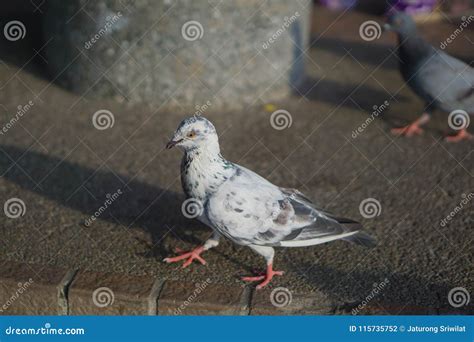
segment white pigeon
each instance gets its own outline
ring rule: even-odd
[[[248,246],[266,259],[267,266],[266,275],[252,277],[243,277],[244,281],[263,281],[256,288],[261,289],[270,282],[274,275],[282,275],[283,271],[273,271],[274,247],[299,247],[315,245],[335,240],[342,239],[370,247],[375,245],[374,239],[360,231],[362,225],[352,220],[336,217],[316,207],[310,200],[297,190],[278,187],[252,171],[226,160],[221,154],[216,129],[210,121],[202,117],[191,117],[182,121],[166,147],[179,146],[184,152],[181,167],[181,176],[182,186],[187,198],[200,204],[202,209],[199,213],[199,220],[213,229],[214,233],[204,244],[190,252],[181,252],[180,256],[163,259],[169,263],[186,259],[182,267],[187,267],[194,259],[206,265],[205,260],[200,256],[202,252],[217,246],[222,235],[240,245]]]

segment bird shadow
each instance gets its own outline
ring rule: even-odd
[[[350,58],[360,64],[364,64],[390,71],[399,69],[400,62],[396,53],[397,45],[396,41],[390,42],[379,42],[375,44],[370,42],[341,39],[318,36],[317,33],[313,33],[310,39],[310,46],[316,50],[324,50],[346,58]],[[458,52],[445,51],[454,57],[472,66],[473,60],[473,54],[469,50],[465,50],[463,55]],[[437,42],[429,41],[435,48]]]
[[[388,99],[392,100],[392,95],[387,92],[381,87],[375,87],[366,83],[358,84],[351,84],[347,82],[340,82],[326,78],[316,78],[306,74],[294,89],[295,89],[294,95],[302,96],[308,100],[333,104],[339,106],[372,112],[374,105],[379,105]],[[398,61],[394,56],[390,56],[392,52],[391,46],[386,44],[381,44],[373,46],[361,43],[322,37],[312,37],[310,43],[313,48],[329,51],[342,56],[356,60],[364,68],[362,64],[376,66],[385,69],[398,69]],[[406,101],[407,97],[398,93],[393,99],[397,101]]]
[[[304,97],[309,100],[319,102],[330,103],[337,106],[341,106],[359,110],[371,112],[374,110],[374,106],[378,106],[386,101],[391,99],[391,95],[382,90],[377,89],[368,85],[364,84],[357,85],[344,83],[344,84],[328,79],[318,79],[307,76],[299,86],[298,91],[293,95],[299,95]],[[396,101],[404,101],[407,97],[400,95],[396,95]]]
[[[471,304],[456,309],[448,303],[448,292],[456,286],[441,282],[437,282],[412,274],[406,274],[392,273],[386,270],[368,269],[354,270],[348,275],[347,273],[328,266],[307,264],[308,269],[312,271],[298,275],[305,278],[307,282],[327,295],[335,303],[339,303],[337,310],[344,314],[366,314],[374,311],[390,314],[474,314],[474,308]]]
[[[130,228],[141,228],[150,234],[152,241],[147,257],[155,258],[167,255],[170,251],[160,243],[172,229],[175,236],[187,243],[196,244],[200,242],[191,234],[187,234],[181,230],[173,230],[173,228],[186,226],[191,231],[208,229],[196,220],[189,220],[181,214],[181,207],[184,200],[184,196],[175,192],[109,171],[90,168],[52,156],[7,145],[0,145],[0,175],[24,189],[38,194],[62,205],[78,211],[84,214],[84,221],[77,222],[78,225],[85,225],[86,220],[99,211],[107,199],[115,198],[112,203],[101,213],[98,219],[104,220]]]
[[[333,38],[321,37],[313,35],[310,40],[310,44],[315,48],[331,52],[340,56],[352,59],[361,64],[365,64],[388,70],[397,70],[399,66],[399,61],[396,57],[392,55],[396,47],[392,44],[379,43],[377,44],[371,44],[367,42],[361,42],[345,40]]]

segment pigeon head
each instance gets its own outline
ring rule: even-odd
[[[415,23],[412,18],[408,15],[402,12],[394,12],[389,16],[385,25],[384,24],[384,29],[389,31],[393,31],[400,35],[408,37],[416,33],[416,27]]]
[[[215,150],[219,152],[218,136],[214,125],[207,119],[201,116],[193,116],[182,121],[179,125],[174,134],[172,139],[167,143],[166,148],[169,149],[175,146],[181,147],[184,151],[189,151],[199,149]]]

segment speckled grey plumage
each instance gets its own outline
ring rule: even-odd
[[[355,221],[336,217],[318,208],[297,190],[278,187],[252,171],[244,167],[226,160],[221,154],[215,127],[206,119],[201,117],[185,119],[180,125],[172,138],[173,143],[181,147],[185,152],[181,166],[181,178],[184,192],[188,198],[193,198],[202,202],[203,210],[199,219],[220,234],[225,236],[239,245],[296,247],[314,245],[338,239],[344,239],[369,246],[375,241],[360,231],[361,225]]]
[[[400,61],[400,70],[404,79],[416,94],[422,98],[425,102],[428,113],[434,109],[440,109],[446,112],[457,110],[463,110],[471,114],[474,114],[474,68],[463,62],[432,46],[418,34],[415,23],[409,16],[403,13],[395,13],[388,19],[388,27],[397,33],[399,41],[398,54]]]

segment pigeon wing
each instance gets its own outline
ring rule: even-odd
[[[447,111],[451,111],[457,109],[461,109],[470,113],[474,113],[474,69],[465,63],[439,50],[426,61],[425,61],[414,76],[414,80],[415,88],[419,88],[421,92],[427,94],[430,101],[436,102],[441,108]]]
[[[357,229],[361,228],[360,224],[352,220],[342,219],[340,223],[337,218],[317,209],[301,192],[291,189],[279,188],[251,171],[238,166],[236,174],[220,187],[207,203],[205,213],[212,225],[223,234],[238,243],[245,245],[252,244],[257,245],[294,247],[314,245],[338,239],[346,239],[350,240],[359,233]]]

